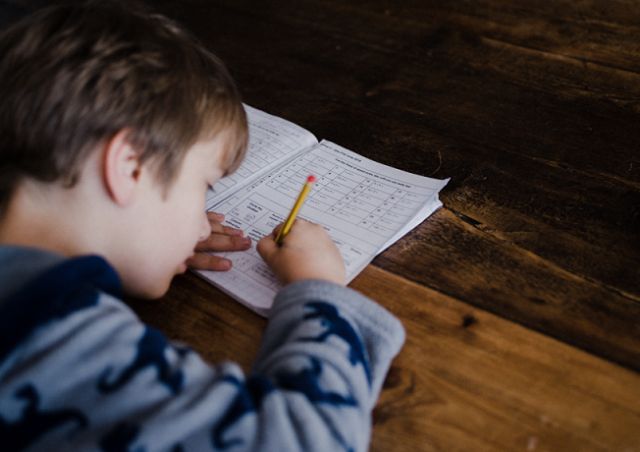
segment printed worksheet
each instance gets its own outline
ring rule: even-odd
[[[233,262],[233,268],[227,272],[198,272],[204,277],[239,301],[262,315],[267,314],[279,285],[273,274],[256,252],[255,244],[286,218],[307,177],[313,174],[317,179],[298,217],[321,224],[327,231],[340,250],[346,266],[348,280],[352,279],[378,254],[420,223],[441,205],[438,194],[448,181],[428,178],[402,171],[373,161],[328,141],[323,140],[285,163],[274,168],[230,195],[217,198],[208,209],[225,214],[227,224],[245,231],[253,240],[253,247],[245,252],[221,253]]]
[[[293,123],[246,105],[245,106],[250,130],[249,143],[247,153],[240,167],[231,175],[220,180],[214,188],[210,188],[207,194],[207,210],[217,203],[242,184],[248,183],[287,161],[303,150],[309,148],[318,142],[315,136],[307,130]]]

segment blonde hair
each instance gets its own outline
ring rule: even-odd
[[[117,2],[96,1],[77,5],[57,6],[39,11],[8,28],[0,36],[0,197],[0,212],[6,207],[17,184],[26,177],[45,182],[61,181],[67,186],[73,186],[77,181],[82,164],[95,147],[124,129],[129,132],[128,138],[137,150],[141,161],[149,161],[154,167],[157,179],[164,187],[169,187],[178,172],[187,150],[198,141],[212,137],[223,129],[232,130],[234,139],[229,160],[231,172],[238,166],[246,151],[248,136],[246,117],[237,88],[223,63],[176,23],[160,15],[148,13]]]

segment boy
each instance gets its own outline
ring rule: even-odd
[[[232,362],[210,367],[192,351],[169,343],[161,333],[141,323],[119,299],[121,292],[155,299],[165,293],[174,274],[185,271],[188,262],[224,267],[220,262],[206,263],[193,255],[196,242],[239,249],[248,245],[203,212],[206,188],[237,167],[247,147],[247,123],[237,90],[223,65],[171,21],[102,1],[87,5],[50,8],[28,17],[0,34],[0,372],[0,444],[7,449],[57,450],[365,450],[368,446],[371,413],[390,362],[402,344],[404,333],[398,321],[375,303],[344,287],[344,268],[338,251],[320,226],[298,221],[280,248],[272,235],[261,240],[257,249],[286,286],[276,298],[252,376],[246,376]]]

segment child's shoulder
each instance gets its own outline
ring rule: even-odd
[[[40,249],[36,248],[22,246],[2,245],[0,248],[0,300],[4,301],[9,295],[29,283],[31,279],[64,260],[63,256]]]
[[[117,273],[104,258],[94,255],[81,256],[69,258],[43,249],[24,246],[0,245],[0,294],[1,306],[5,306],[7,301],[15,297],[23,296],[28,293],[37,294],[47,294],[55,298],[73,290],[74,286],[82,284],[93,283],[96,289],[111,293],[119,294],[120,288],[120,282]]]
[[[65,318],[77,311],[95,306],[106,292],[116,295],[120,292],[120,281],[112,267],[100,256],[86,256],[67,258],[57,254],[36,248],[0,245],[0,328],[4,333],[0,343],[0,360],[38,329],[51,323]]]

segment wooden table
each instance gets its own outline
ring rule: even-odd
[[[152,2],[157,9],[182,22],[227,63],[247,103],[300,124],[317,134],[383,163],[431,177],[452,179],[441,197],[445,207],[379,257],[351,285],[393,311],[406,325],[408,342],[394,362],[375,412],[371,451],[640,450],[640,102],[640,5],[632,0],[477,1],[343,2],[334,0],[312,1],[185,0]],[[266,322],[193,275],[178,277],[162,302],[131,302],[141,317],[173,337],[188,342],[212,362],[230,358],[249,369]]]

